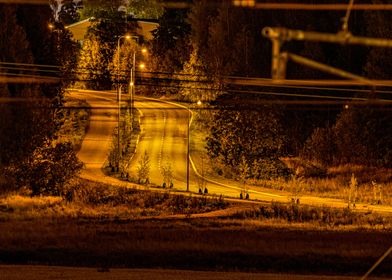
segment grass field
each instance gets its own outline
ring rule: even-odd
[[[265,272],[338,275],[362,275],[392,244],[391,220],[387,217],[369,216],[329,209],[305,208],[292,208],[288,205],[277,204],[250,206],[210,198],[121,189],[82,181],[80,189],[72,190],[74,196],[67,199],[52,197],[42,197],[30,198],[22,194],[10,195],[0,198],[0,264],[35,264],[90,267],[98,269],[119,268],[153,268],[220,271]],[[392,259],[388,257],[373,275],[392,277]],[[333,223],[320,219],[319,215],[328,216],[340,222]]]

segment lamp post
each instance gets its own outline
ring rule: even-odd
[[[130,112],[131,116],[131,120],[133,120],[133,108],[135,91],[136,77],[136,48],[133,52],[133,60],[130,77],[130,93],[131,107]],[[137,36],[132,36],[129,38],[135,39],[136,42],[139,43],[139,37]],[[141,51],[144,55],[147,51],[148,50],[144,48]],[[131,131],[133,128],[133,123],[131,123]]]
[[[189,165],[190,147],[190,134],[191,116],[191,111],[188,105],[188,117],[187,124],[188,128],[187,129],[187,166],[186,187],[186,191],[189,192]]]
[[[117,168],[119,168],[120,159],[122,155],[120,144],[121,140],[120,139],[120,130],[121,110],[121,93],[120,78],[119,80],[120,74],[120,40],[123,38],[129,39],[132,37],[129,35],[125,35],[123,36],[119,36],[117,42],[117,55],[118,53],[117,62],[117,91],[118,111],[118,137],[117,141],[118,155],[118,164]]]
[[[188,112],[188,116],[187,123],[188,126],[187,131],[187,164],[186,183],[186,191],[189,192],[189,181],[190,174],[189,170],[190,164],[190,129],[192,117],[192,114],[190,109],[190,105],[189,104],[187,108]],[[199,106],[203,103],[200,101],[201,100],[197,101],[197,105]]]

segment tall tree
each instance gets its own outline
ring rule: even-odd
[[[80,16],[78,12],[78,7],[79,9],[78,3],[72,0],[64,0],[62,4],[61,8],[58,12],[58,21],[59,21],[66,25],[77,22],[80,18]]]
[[[189,59],[190,49],[189,43],[190,25],[186,22],[187,10],[179,10],[167,9],[159,19],[159,26],[153,33],[153,39],[151,43],[151,54],[154,62],[154,70],[161,72],[168,72],[173,73],[182,70],[184,62]]]
[[[52,83],[48,84],[32,84],[26,82],[22,83],[9,83],[0,87],[0,95],[21,98],[23,102],[0,105],[0,170],[1,176],[6,176],[10,186],[25,186],[32,187],[37,176],[41,176],[40,180],[48,186],[49,182],[48,178],[54,174],[50,171],[39,175],[34,173],[26,173],[38,152],[44,160],[38,164],[39,168],[48,164],[48,159],[59,151],[63,151],[65,159],[76,158],[73,151],[60,148],[66,145],[54,142],[58,125],[56,111],[62,100],[61,84]],[[8,75],[39,75],[42,65],[56,66],[57,59],[53,51],[56,47],[54,41],[50,39],[52,35],[48,27],[48,23],[53,20],[51,12],[48,6],[12,6],[0,4],[0,24],[3,28],[0,32],[0,61],[15,63],[15,67],[7,69]],[[78,167],[73,170],[65,168],[66,164],[62,164],[63,168],[56,176],[59,181],[71,174],[75,174]],[[33,73],[27,71],[25,67],[17,67],[25,64],[36,65],[33,69]],[[51,144],[43,155],[40,149],[49,143]],[[70,161],[64,160],[70,165],[76,162]],[[51,166],[57,163],[52,161]],[[42,45],[42,41],[47,43]],[[70,171],[67,176],[66,171]]]

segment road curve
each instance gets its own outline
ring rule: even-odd
[[[178,191],[186,191],[187,179],[186,172],[188,120],[189,112],[187,108],[176,104],[155,99],[136,97],[134,106],[140,111],[141,129],[140,138],[136,152],[131,162],[131,174],[136,177],[136,170],[142,155],[146,152],[151,159],[150,182],[159,186],[163,184],[162,166],[169,163],[173,170],[173,177],[174,189]],[[112,92],[103,92],[84,90],[71,90],[68,94],[72,97],[86,100],[92,108],[89,127],[78,155],[79,159],[85,163],[81,176],[88,179],[101,182],[124,185],[126,183],[105,175],[102,170],[112,143],[112,135],[117,123],[117,109],[116,94]],[[207,179],[209,193],[238,198],[242,187],[238,182],[230,181],[225,183]],[[267,189],[261,190],[249,190],[251,199],[268,202],[270,201],[287,202],[292,198],[290,194]],[[301,196],[301,204],[320,206],[322,205],[342,208],[347,207],[347,203],[343,200],[310,196]],[[199,178],[196,165],[192,161],[189,175],[189,190],[196,193],[198,189],[198,182]],[[357,204],[357,210],[392,213],[392,207],[388,206]]]
[[[161,173],[161,166],[166,162],[170,162],[174,171],[174,184],[176,190],[186,190],[187,150],[187,133],[189,117],[189,112],[186,107],[175,103],[155,99],[138,97],[135,102],[135,107],[141,112],[141,125],[142,131],[140,140],[136,154],[131,164],[135,172],[138,161],[145,151],[150,155],[151,163],[151,172],[150,176],[151,182],[157,185],[161,185],[163,181],[163,177]],[[205,178],[210,195],[215,194],[238,198],[243,187],[239,182],[233,181],[229,181],[225,183],[207,178]],[[273,201],[286,203],[291,200],[292,195],[287,193],[266,189],[248,189],[251,199],[270,202]],[[326,198],[311,196],[301,196],[300,200],[301,204],[317,206],[328,206],[342,208],[347,207],[347,202],[340,199]],[[191,166],[189,176],[189,190],[196,193],[198,190],[198,181],[201,177],[195,164],[191,158],[190,162]],[[392,207],[388,206],[384,206],[361,204],[357,204],[356,209],[360,211],[375,211],[379,212],[392,213]]]

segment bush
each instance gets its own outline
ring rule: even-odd
[[[54,145],[47,144],[43,147],[37,148],[30,159],[24,162],[20,168],[16,172],[16,182],[19,187],[28,186],[31,190],[33,195],[62,195],[63,193],[65,184],[72,178],[73,178],[82,167],[82,163],[78,159],[70,143],[58,143]]]
[[[330,165],[334,163],[334,156],[336,152],[335,143],[336,142],[334,133],[331,128],[316,128],[311,135],[307,140],[301,153],[301,158],[308,160],[314,161],[318,162],[323,165]]]
[[[281,160],[273,158],[264,158],[256,160],[255,160],[252,166],[252,172],[254,172],[253,177],[257,179],[272,179],[280,177],[287,178],[288,178],[291,172]]]

